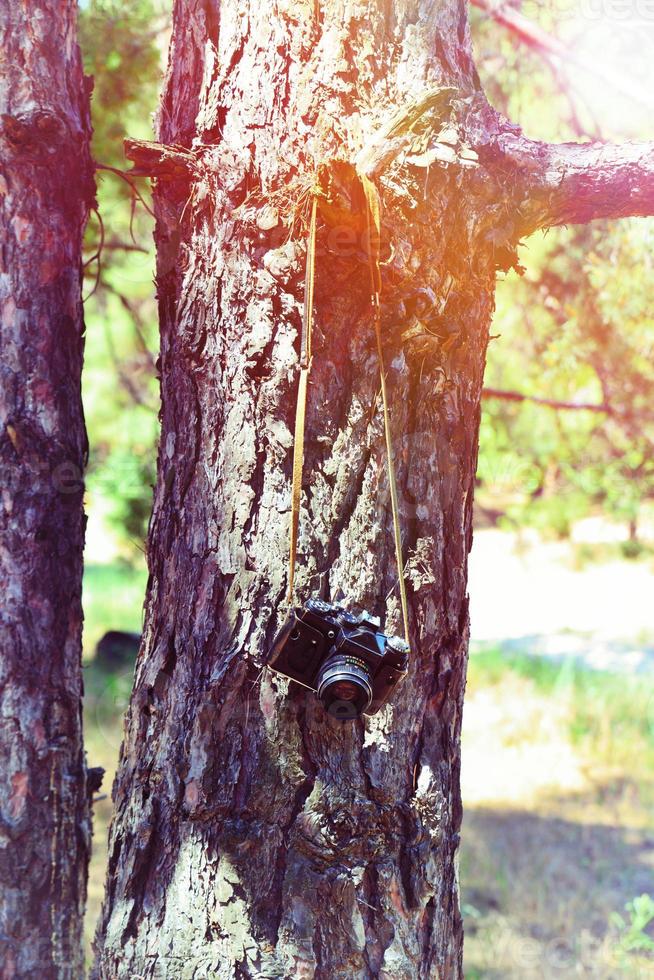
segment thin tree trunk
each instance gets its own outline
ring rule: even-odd
[[[76,39],[76,0],[44,0],[28,4],[0,0],[0,155],[0,234],[2,242],[0,286],[0,455],[2,470],[0,517],[0,674],[0,976],[4,978],[79,978],[83,974],[81,938],[90,837],[90,817],[81,728],[81,587],[84,528],[82,481],[86,444],[80,389],[84,330],[81,300],[81,238],[94,190],[89,145],[88,101]]]
[[[147,618],[117,781],[106,900],[97,938],[96,977],[175,977],[460,978],[462,935],[456,866],[460,824],[460,730],[468,636],[467,571],[483,371],[497,268],[515,265],[517,238],[545,215],[546,149],[525,139],[485,103],[472,62],[465,6],[452,2],[280,4],[274,8],[229,0],[219,5],[177,0],[170,62],[159,119],[160,144],[130,144],[137,171],[156,175],[158,277],[161,324],[162,427],[158,483],[150,531]],[[320,185],[315,341],[307,432],[300,595],[343,596],[385,616],[389,632],[400,628],[366,253],[362,246],[363,198],[354,162],[377,181],[383,199],[384,327],[409,589],[413,654],[409,676],[385,709],[372,719],[343,726],[327,717],[314,697],[260,668],[284,609],[288,567],[289,487],[302,294],[302,232],[308,191]]]

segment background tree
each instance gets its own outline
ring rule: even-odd
[[[528,523],[563,536],[569,533],[573,522],[600,508],[604,514],[624,523],[629,530],[621,549],[628,556],[638,555],[637,527],[641,507],[654,493],[652,387],[654,383],[651,356],[653,326],[641,282],[651,229],[625,225],[611,229],[598,222],[598,227],[569,230],[561,240],[536,244],[535,270],[513,285],[511,305],[503,301],[500,345],[511,345],[511,357],[495,351],[488,377],[488,398],[482,432],[483,458],[477,475],[484,489],[483,499],[503,504],[505,518],[516,524]],[[538,397],[568,399],[566,408],[551,412],[538,403]],[[517,401],[515,395],[527,391],[535,400]]]
[[[497,287],[494,342],[489,350],[481,431],[477,499],[484,513],[512,526],[534,525],[541,531],[567,537],[577,519],[599,512],[626,525],[628,537],[620,543],[624,556],[637,557],[645,546],[636,536],[641,513],[654,494],[654,472],[651,463],[654,428],[651,393],[654,328],[647,297],[653,222],[626,219],[620,222],[598,221],[589,226],[565,229],[529,242],[520,280],[513,273]],[[649,131],[646,85],[649,70],[633,71],[633,56],[654,40],[651,23],[640,22],[637,42],[628,26],[610,32],[606,22],[561,18],[545,5],[539,11],[539,27],[512,9],[497,14],[510,33],[475,15],[477,64],[492,103],[510,117],[518,116],[530,133],[551,139],[586,139],[606,135],[636,137]],[[607,54],[601,63],[583,54],[595,29],[601,32]],[[585,72],[568,77],[579,58]],[[592,101],[581,82],[590,80],[594,88]],[[591,109],[604,105],[601,124]],[[553,34],[543,34],[540,24],[548,25]],[[565,59],[552,57],[563,48]]]
[[[87,451],[80,387],[84,333],[81,290],[81,242],[88,211],[94,202],[93,171],[89,151],[88,87],[84,80],[76,35],[76,0],[52,0],[19,4],[0,2],[0,32],[4,54],[0,68],[0,144],[3,164],[0,176],[0,229],[2,248],[0,361],[2,494],[0,513],[0,582],[2,586],[0,729],[0,800],[2,847],[0,866],[0,972],[4,978],[80,977],[82,970],[80,941],[90,839],[89,782],[83,757],[81,722],[81,589],[84,530],[82,475]]]
[[[542,144],[528,139],[489,106],[478,84],[463,5],[377,4],[281,5],[274,15],[252,4],[201,5],[179,0],[158,130],[163,145],[132,146],[137,171],[157,177],[158,290],[161,321],[162,426],[157,490],[150,532],[147,620],[116,787],[107,895],[97,941],[97,976],[460,976],[461,931],[455,866],[460,821],[459,740],[468,630],[466,583],[482,380],[497,269],[515,266],[518,241],[541,226],[652,212],[651,149]],[[302,283],[300,239],[307,195],[320,181],[321,220],[316,312],[318,327],[309,422],[301,592],[342,593],[399,624],[385,488],[385,470],[365,256],[359,244],[364,205],[354,163],[377,181],[383,194],[385,333],[408,560],[414,654],[410,676],[383,716],[344,728],[327,718],[314,700],[259,669],[284,605],[287,565],[288,488]]]

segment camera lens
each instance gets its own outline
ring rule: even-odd
[[[333,692],[335,697],[341,700],[350,701],[355,701],[358,694],[358,689],[356,685],[350,681],[338,681],[333,686]]]
[[[364,663],[351,657],[338,655],[331,658],[323,665],[317,680],[317,691],[319,699],[326,711],[338,720],[350,720],[359,716],[372,702],[372,689],[370,675]]]

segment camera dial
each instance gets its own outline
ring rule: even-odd
[[[409,655],[410,650],[409,646],[405,640],[397,636],[390,636],[386,638],[386,646],[397,653]]]
[[[337,720],[352,720],[364,712],[372,701],[373,693],[370,674],[363,661],[341,654],[337,654],[325,662],[317,677],[317,694],[325,710]]]
[[[332,605],[319,598],[313,597],[308,600],[306,605],[308,609],[315,613],[325,615],[333,612],[333,608]]]

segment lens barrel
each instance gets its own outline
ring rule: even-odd
[[[337,654],[326,661],[318,674],[317,683],[317,694],[325,710],[337,720],[351,720],[362,714],[371,703],[373,694],[370,675],[363,661],[344,655]]]

